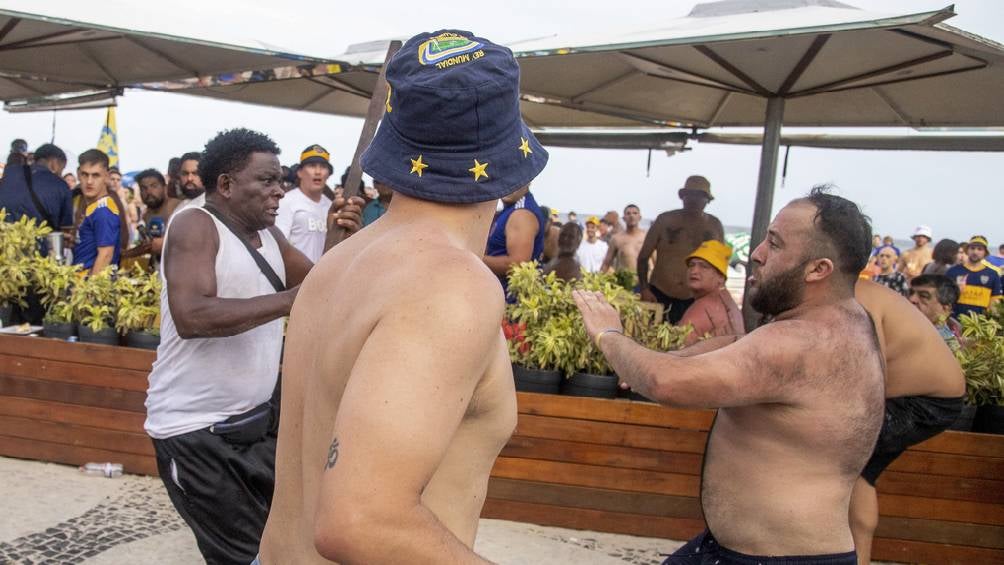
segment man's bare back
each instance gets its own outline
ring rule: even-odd
[[[856,298],[873,317],[881,342],[886,364],[886,397],[891,398],[907,396],[958,397],[965,393],[965,379],[958,362],[934,327],[919,310],[900,295],[877,283],[861,279],[855,287]]]
[[[372,536],[373,553],[364,556],[363,562],[381,562],[388,557],[380,552],[408,546],[410,562],[426,562],[412,549],[416,544],[442,559],[458,542],[472,548],[491,466],[516,425],[516,403],[510,363],[499,325],[505,307],[497,280],[481,261],[441,227],[437,218],[414,213],[424,204],[398,194],[390,211],[383,218],[325,255],[304,283],[290,317],[284,361],[282,418],[277,455],[277,483],[273,505],[261,546],[261,563],[327,563],[314,546],[338,546],[346,533],[330,526],[352,524],[351,531]],[[483,241],[491,212],[486,211]],[[408,538],[411,534],[426,535],[425,540]],[[407,204],[416,204],[408,219]]]

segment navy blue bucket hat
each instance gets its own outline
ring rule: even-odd
[[[521,120],[519,102],[519,67],[510,50],[465,31],[442,30],[417,35],[406,42],[388,64],[386,76],[390,88],[383,118],[377,133],[361,159],[362,169],[376,180],[400,192],[419,199],[450,203],[469,203],[496,200],[530,183],[546,165],[548,154]]]

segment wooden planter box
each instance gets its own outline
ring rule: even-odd
[[[519,420],[517,431],[495,464],[483,516],[580,529],[684,540],[705,528],[699,502],[699,479],[706,438],[713,416],[713,411],[668,409],[648,403],[519,393]],[[88,461],[121,461],[127,472],[156,475],[152,444],[143,430],[146,378],[156,354],[150,351],[31,338],[0,336],[0,455],[78,465]],[[908,450],[882,476],[878,484],[881,518],[873,553],[874,559],[933,564],[1004,563],[1004,436],[947,432]]]

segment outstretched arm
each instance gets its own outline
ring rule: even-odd
[[[306,463],[325,466],[314,527],[314,547],[325,558],[342,563],[399,563],[404,555],[408,563],[425,564],[458,563],[465,564],[486,563],[449,530],[422,501],[423,492],[441,464],[492,356],[486,353],[502,346],[498,320],[503,314],[503,302],[483,270],[475,283],[471,276],[453,271],[450,277],[434,276],[409,298],[407,306],[378,322],[359,354],[338,409],[328,460]],[[430,331],[429,320],[443,321]]]
[[[575,291],[574,298],[583,316],[587,332],[591,338],[600,337],[599,347],[616,373],[635,391],[660,403],[673,406],[714,408],[786,401],[791,393],[790,388],[784,386],[783,360],[777,357],[788,354],[776,346],[766,349],[767,345],[777,341],[780,336],[767,334],[777,332],[778,324],[767,326],[745,338],[723,346],[725,340],[715,340],[700,350],[709,352],[694,354],[663,353],[647,349],[622,334],[605,330],[622,330],[618,313],[597,293]]]

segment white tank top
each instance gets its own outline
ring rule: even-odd
[[[280,318],[231,337],[181,339],[178,334],[169,307],[166,280],[161,295],[161,340],[149,379],[146,403],[147,413],[145,428],[150,437],[162,439],[201,429],[251,409],[269,399],[276,383],[280,362],[284,320]],[[193,209],[211,216],[219,236],[219,247],[215,262],[217,296],[221,298],[250,298],[276,292],[239,239],[210,213],[200,207]],[[267,229],[259,232],[262,244],[259,251],[285,283],[285,269],[277,243]],[[167,239],[173,226],[172,221],[165,235],[164,257],[166,261]]]

